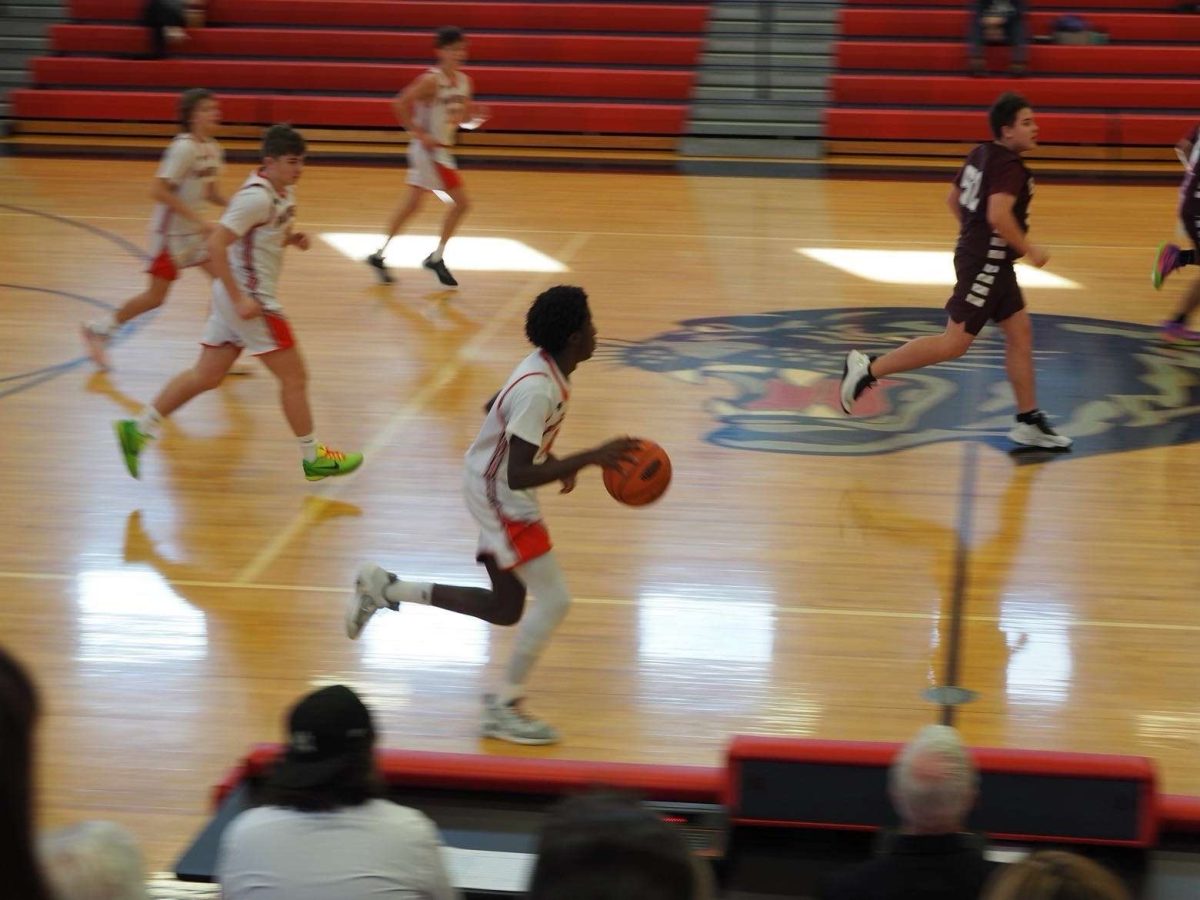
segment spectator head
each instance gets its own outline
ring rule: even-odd
[[[943,834],[964,831],[968,814],[976,799],[978,778],[975,767],[956,730],[947,726],[930,725],[924,728],[901,751],[892,765],[889,776],[889,786],[892,802],[900,816],[905,830],[921,834]]]
[[[1131,894],[1116,876],[1099,864],[1076,854],[1060,851],[1044,851],[1033,854],[1020,862],[999,868],[991,878],[980,896],[980,900],[1130,900]]]
[[[51,886],[55,900],[148,900],[142,857],[136,842],[127,831],[114,823],[95,821],[82,823],[47,835],[41,842],[41,857],[47,880]]]
[[[38,701],[33,683],[22,667],[0,648],[0,834],[5,836],[0,843],[0,870],[12,896],[30,900],[49,900],[50,895],[34,851],[33,781],[32,769],[34,728],[38,714]]]
[[[285,754],[268,778],[265,800],[267,804],[311,812],[326,811],[348,806],[357,806],[382,795],[382,786],[374,762],[375,732],[370,714],[357,695],[347,686],[335,685],[315,691],[303,698],[290,711],[287,724],[288,744]]]
[[[605,792],[569,798],[556,806],[542,831],[529,896],[530,900],[698,900],[708,895],[706,875],[694,860],[680,834],[630,796]]]

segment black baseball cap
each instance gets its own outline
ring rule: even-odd
[[[374,744],[375,732],[369,712],[356,693],[345,685],[333,685],[316,691],[303,698],[291,709],[288,719],[288,745],[286,753],[269,778],[274,785],[285,788],[310,788],[325,784],[343,770],[349,759],[370,751]]]

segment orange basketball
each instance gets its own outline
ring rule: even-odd
[[[670,483],[672,471],[671,462],[665,450],[656,442],[639,438],[639,445],[631,453],[635,461],[623,464],[621,468],[606,468],[603,472],[604,485],[612,497],[624,504],[632,506],[642,506],[657,500],[666,490]]]

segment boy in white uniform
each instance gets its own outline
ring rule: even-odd
[[[150,264],[146,271],[150,276],[150,285],[106,318],[82,325],[81,336],[91,358],[102,369],[109,369],[107,346],[125,323],[164,304],[173,282],[186,267],[201,266],[211,278],[215,275],[208,263],[207,239],[213,227],[201,214],[205,201],[223,208],[227,203],[216,184],[224,162],[223,150],[213,137],[220,123],[220,108],[214,95],[206,89],[191,89],[180,95],[179,114],[184,131],[177,135],[164,153],[150,193],[157,202],[151,219]]]
[[[520,708],[526,679],[567,610],[571,599],[532,488],[561,480],[563,494],[574,488],[578,471],[587,466],[616,467],[627,460],[638,442],[624,437],[559,460],[550,452],[566,412],[572,371],[595,352],[596,334],[584,291],[577,286],[556,286],[540,294],[527,313],[526,334],[537,349],[520,363],[488,406],[483,427],[465,456],[464,495],[469,509],[481,527],[476,559],[487,568],[492,589],[403,581],[375,564],[361,567],[346,612],[346,633],[354,640],[377,609],[399,610],[400,602],[423,603],[506,626],[520,623],[504,682],[496,693],[484,696],[483,735],[523,744],[548,744],[559,740],[556,730]],[[528,614],[523,617],[527,589],[535,596]]]
[[[423,262],[423,266],[433,272],[443,286],[451,288],[459,286],[441,258],[447,243],[469,208],[469,201],[451,150],[459,127],[474,128],[483,122],[484,110],[472,103],[472,81],[460,68],[467,55],[467,41],[460,28],[446,27],[439,30],[434,38],[439,63],[413,81],[393,102],[398,120],[409,133],[407,194],[389,222],[387,237],[377,252],[366,258],[383,283],[391,283],[393,279],[384,262],[384,255],[389,242],[417,212],[426,193],[436,192],[449,198],[450,206],[444,217],[440,241],[436,249]]]
[[[217,386],[244,349],[261,360],[280,382],[282,410],[301,446],[303,475],[310,481],[351,473],[362,464],[362,454],[336,451],[316,442],[307,394],[307,373],[289,324],[275,293],[285,246],[308,250],[308,235],[292,231],[295,209],[292,187],[303,174],[305,139],[288,125],[276,125],[267,130],[262,147],[263,164],[235,194],[207,244],[214,275],[210,315],[201,338],[202,350],[196,365],[174,377],[137,419],[120,420],[114,424],[129,473],[139,478],[139,454],[150,439],[157,438],[163,419],[196,396]]]

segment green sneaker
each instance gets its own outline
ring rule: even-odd
[[[143,433],[138,429],[136,420],[130,419],[122,419],[115,422],[114,427],[124,458],[128,471],[135,479],[140,478],[139,469],[139,454],[151,437]]]
[[[328,448],[323,445],[318,445],[316,459],[312,461],[303,460],[302,465],[306,480],[315,481],[334,476],[339,476],[351,473],[361,466],[364,456],[360,453],[346,453]]]

